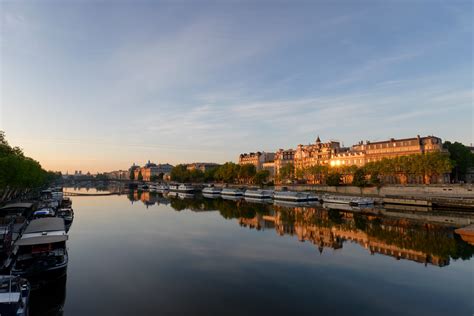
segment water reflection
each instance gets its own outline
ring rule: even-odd
[[[433,265],[441,267],[449,265],[451,259],[469,260],[474,252],[474,246],[467,243],[454,233],[454,227],[426,221],[426,214],[418,216],[411,214],[410,218],[384,215],[378,210],[349,207],[345,209],[339,205],[307,205],[297,206],[251,202],[243,199],[231,200],[218,198],[214,199],[205,198],[199,195],[170,193],[165,195],[147,192],[134,191],[128,194],[128,198],[133,202],[140,201],[148,207],[155,205],[169,205],[178,212],[187,209],[197,212],[208,211],[219,211],[220,215],[227,219],[236,219],[238,224],[242,227],[258,230],[274,230],[279,236],[296,236],[299,241],[312,243],[320,254],[326,249],[338,250],[343,248],[346,242],[356,243],[366,249],[371,255],[380,254],[393,257],[399,260],[408,260],[426,265]]]

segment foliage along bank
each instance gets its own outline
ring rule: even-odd
[[[33,159],[24,155],[23,151],[18,147],[14,147],[10,146],[3,131],[0,131],[0,202],[7,200],[22,192],[41,187],[42,186],[55,180],[58,176],[58,174],[53,172],[48,172],[41,167],[40,163]]]

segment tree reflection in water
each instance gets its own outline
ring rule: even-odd
[[[343,243],[348,241],[355,242],[369,250],[371,254],[381,254],[412,261],[440,266],[447,266],[451,259],[469,260],[474,252],[474,246],[467,243],[454,233],[454,227],[436,224],[414,219],[393,218],[362,210],[354,211],[331,209],[326,209],[321,206],[296,206],[292,207],[263,203],[254,203],[243,200],[232,201],[219,198],[213,199],[204,198],[199,195],[191,198],[174,194],[165,195],[147,192],[135,192],[128,193],[128,198],[132,201],[140,200],[148,206],[159,204],[169,205],[177,211],[189,210],[197,212],[208,211],[218,211],[224,219],[237,219],[240,226],[258,230],[273,229],[280,235],[297,236],[300,241],[308,241],[314,244],[321,253],[324,248],[338,249],[343,247]]]

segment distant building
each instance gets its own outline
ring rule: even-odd
[[[285,149],[280,149],[275,153],[274,166],[274,171],[275,177],[278,177],[280,173],[281,168],[289,164],[294,164],[294,162],[295,150],[291,149],[283,150]]]
[[[350,152],[355,153],[364,153],[367,164],[369,162],[379,161],[384,158],[392,158],[415,154],[421,154],[431,152],[440,152],[444,151],[441,138],[433,136],[421,137],[418,135],[418,137],[402,139],[392,139],[384,141],[372,142],[361,142],[351,147]]]
[[[143,167],[139,167],[134,169],[134,173],[135,179],[138,179],[140,172],[144,181],[151,181],[152,178],[157,177],[163,176],[170,173],[173,167],[172,165],[165,163],[167,164],[159,164],[151,163],[149,160]]]
[[[269,173],[269,180],[273,180],[275,177],[275,161],[271,161],[273,162],[264,162],[262,165],[262,170],[267,170]]]
[[[198,162],[194,162],[196,163],[187,164],[186,168],[190,171],[195,170],[202,170],[200,171],[205,172],[208,170],[219,167],[220,165],[221,164],[214,163]]]
[[[345,149],[341,148],[339,142],[333,141],[322,143],[318,135],[314,144],[304,145],[298,145],[298,146],[294,154],[294,164],[296,169],[303,169],[317,165],[325,165],[329,164],[331,158],[337,153]]]
[[[249,164],[253,164],[255,167],[257,171],[258,171],[262,170],[263,166],[264,163],[269,162],[273,162],[275,157],[275,153],[259,152],[253,153],[255,152],[250,152],[252,153],[246,153],[240,154],[239,159],[239,165]]]
[[[239,155],[239,164],[254,164],[258,170],[264,169],[269,170],[277,179],[281,170],[285,165],[293,164],[295,172],[300,170],[319,165],[333,167],[354,166],[361,167],[368,163],[372,162],[379,161],[385,158],[392,158],[416,154],[420,154],[434,152],[448,152],[443,148],[441,138],[434,136],[418,137],[399,139],[391,139],[384,141],[371,142],[369,141],[359,143],[350,147],[344,147],[337,141],[322,142],[319,135],[313,144],[303,145],[298,145],[295,150],[291,149],[286,150],[280,149],[275,153],[266,153],[262,152],[243,154]],[[443,175],[432,179],[435,182],[449,182],[449,175]]]

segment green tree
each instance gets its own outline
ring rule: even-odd
[[[240,169],[240,165],[238,165],[232,162],[227,162],[218,168],[215,173],[215,178],[219,181],[221,181],[225,183],[234,183],[237,178],[238,180],[238,177]]]
[[[328,178],[327,176],[326,184],[330,186],[337,186],[341,185],[342,180],[342,176],[341,173],[337,172],[331,172],[333,173],[329,173]]]
[[[244,183],[250,183],[256,174],[256,169],[254,165],[252,164],[244,164],[242,165],[241,165],[239,170],[238,175],[239,182]]]
[[[190,178],[190,175],[187,169],[187,166],[182,164],[179,164],[172,168],[170,176],[172,181],[181,182],[189,182]]]
[[[461,180],[466,181],[465,177],[468,169],[474,167],[474,155],[469,148],[458,142],[452,143],[448,141],[443,144],[443,148],[447,149],[450,155],[450,159],[454,162],[454,167],[452,171],[451,176],[454,180],[459,181]]]
[[[256,173],[254,177],[254,183],[261,186],[261,185],[266,184],[270,175],[270,174],[268,170],[261,170],[257,172]]]
[[[211,182],[216,180],[215,176],[218,169],[218,167],[212,167],[214,168],[209,168],[205,170],[204,175],[204,181],[207,182]]]
[[[141,169],[138,174],[137,179],[139,181],[143,181],[143,176],[141,172]]]
[[[278,177],[279,179],[279,181],[289,180],[293,180],[295,176],[295,167],[293,163],[289,163],[284,166],[280,168]]]
[[[59,174],[45,171],[38,162],[31,158],[25,156],[22,150],[18,147],[11,147],[6,139],[4,131],[0,131],[0,188],[3,189],[10,190],[35,188],[57,179]]]
[[[356,170],[353,175],[352,185],[360,187],[364,187],[367,186],[368,182],[367,183],[366,175],[364,171],[364,169],[360,168]]]

